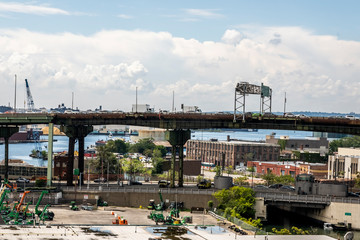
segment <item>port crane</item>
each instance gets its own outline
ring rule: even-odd
[[[26,86],[27,100],[27,107],[29,111],[33,111],[35,108],[33,99],[27,79],[25,79]]]

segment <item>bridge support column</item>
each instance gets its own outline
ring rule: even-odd
[[[69,142],[68,159],[69,159],[67,171],[67,185],[71,187],[73,179],[74,157],[74,149],[75,139],[78,139],[79,145],[79,147],[78,166],[81,178],[80,180],[83,185],[84,167],[84,139],[89,133],[93,131],[93,127],[91,126],[85,126],[82,125],[78,126],[62,126],[62,130],[69,138]]]
[[[47,186],[50,187],[52,183],[52,176],[53,152],[53,135],[54,125],[53,123],[49,123],[48,143],[48,158],[47,175]]]
[[[9,138],[15,133],[19,131],[19,128],[17,127],[0,127],[0,137],[3,138],[4,138],[5,144],[5,173],[4,180],[7,181],[8,179],[8,175],[9,169],[8,165],[9,159]]]
[[[170,187],[174,188],[175,186],[175,174],[176,168],[175,170],[176,152],[177,148],[179,148],[179,171],[178,186],[181,187],[183,186],[183,146],[190,137],[191,135],[191,131],[189,130],[181,130],[175,129],[177,130],[171,130],[166,132],[166,139],[172,146],[172,155],[171,174],[172,178],[171,180]]]

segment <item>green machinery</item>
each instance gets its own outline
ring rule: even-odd
[[[29,191],[25,191],[19,203],[15,202],[12,210],[9,212],[3,214],[2,217],[5,223],[7,224],[24,225],[33,224],[34,218],[32,215],[27,215],[27,213],[28,207],[31,202],[29,202],[24,210],[25,211],[21,211],[21,207],[27,193],[31,192]],[[30,218],[31,216],[31,220]]]
[[[105,201],[100,197],[99,197],[97,201],[97,206],[108,206],[108,203]]]
[[[43,210],[39,210],[39,206],[42,200],[43,196],[49,192],[45,190],[46,191],[42,191],[42,192],[35,207],[35,214],[39,216],[41,220],[53,220],[55,214],[47,209],[50,205],[51,204],[47,204],[44,208]]]
[[[79,207],[77,206],[75,201],[71,201],[69,208],[74,211],[79,211]]]
[[[149,209],[147,210],[151,210],[162,211],[166,209],[165,201],[164,203],[160,189],[159,191],[160,203],[156,205],[154,200],[152,199],[151,199],[147,208]]]

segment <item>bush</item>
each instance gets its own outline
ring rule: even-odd
[[[35,182],[35,186],[38,187],[45,187],[47,182],[47,180],[45,179],[37,179]]]

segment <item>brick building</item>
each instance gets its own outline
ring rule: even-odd
[[[329,145],[329,141],[325,138],[303,139],[291,139],[287,136],[282,136],[276,139],[274,135],[269,135],[267,136],[266,137],[266,143],[274,144],[278,144],[279,139],[280,140],[284,140],[285,142],[285,150],[292,151],[294,150],[302,152],[307,152],[318,153],[322,156],[324,156],[328,153]]]
[[[296,161],[297,162],[289,161],[290,162],[285,161],[269,162],[253,161],[248,163],[248,167],[255,167],[255,173],[261,175],[266,174],[270,172],[278,176],[285,175],[290,175],[294,177],[299,174],[309,174],[313,175],[317,179],[327,179],[327,164],[317,163],[311,163]]]
[[[207,141],[195,140],[188,140],[186,144],[186,156],[188,159],[201,160],[202,163],[211,164],[220,164],[224,160],[225,166],[236,166],[245,165],[249,161],[257,160],[266,161],[274,161],[278,160],[279,156],[280,148],[277,144],[273,144],[254,142],[232,141],[223,141],[211,140]]]

